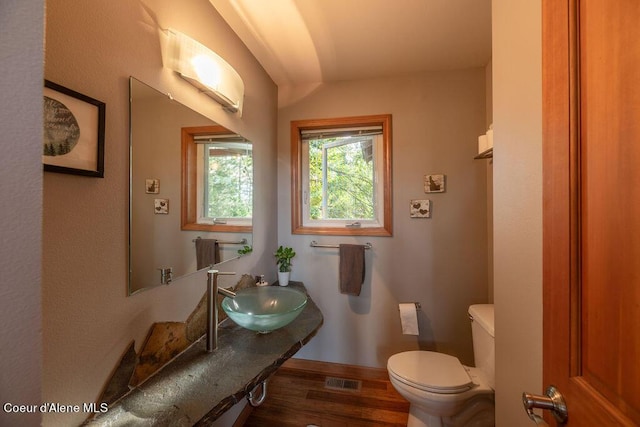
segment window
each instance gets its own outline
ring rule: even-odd
[[[208,127],[182,128],[182,166],[183,170],[182,191],[182,230],[247,232],[252,230],[253,180],[253,169],[252,146],[250,142],[220,126],[206,126]]]
[[[291,125],[292,153],[292,230],[294,234],[320,234],[388,236],[392,235],[391,206],[391,115],[293,121]]]
[[[202,215],[198,218],[199,222],[211,222],[233,220],[250,220],[252,215],[252,190],[253,186],[252,163],[252,147],[250,143],[242,141],[237,141],[233,138],[212,138],[204,137],[209,140],[201,146],[202,156],[197,156],[203,160],[203,176],[201,184],[202,191],[197,192],[203,195],[202,206]]]

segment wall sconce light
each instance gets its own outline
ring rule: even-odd
[[[169,41],[168,52],[168,67],[175,71],[182,77],[201,91],[215,100],[227,110],[234,113],[242,113],[244,90],[244,84],[239,74],[224,59],[202,44],[180,32],[173,30],[168,30]]]

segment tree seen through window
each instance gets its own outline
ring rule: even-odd
[[[250,150],[240,150],[231,148],[222,144],[216,144],[208,144],[205,149],[209,154],[205,160],[206,171],[205,176],[207,193],[205,203],[205,215],[209,218],[252,218],[253,173],[252,156]]]
[[[310,218],[318,220],[335,219],[373,219],[375,211],[374,173],[375,169],[372,151],[372,138],[350,137],[339,137],[336,138],[317,139],[309,141],[309,200]]]

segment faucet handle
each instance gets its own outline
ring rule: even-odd
[[[172,269],[173,268],[169,267],[167,268],[158,268],[156,269],[160,271],[161,279],[161,284],[169,285],[172,281]]]
[[[235,272],[222,272],[218,270],[212,269],[211,269],[207,271],[209,274],[226,275],[234,275],[237,273]]]
[[[218,288],[218,293],[219,293],[230,298],[234,298],[236,297],[236,293],[233,291],[229,289],[223,288]]]

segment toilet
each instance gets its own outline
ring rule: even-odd
[[[461,364],[458,358],[446,354],[428,351],[409,351],[396,354],[388,359],[387,367],[391,384],[411,404],[407,427],[490,427],[495,425],[494,416],[495,363],[494,342],[494,304],[479,304],[470,306],[468,312],[471,319],[475,367],[468,367]]]

